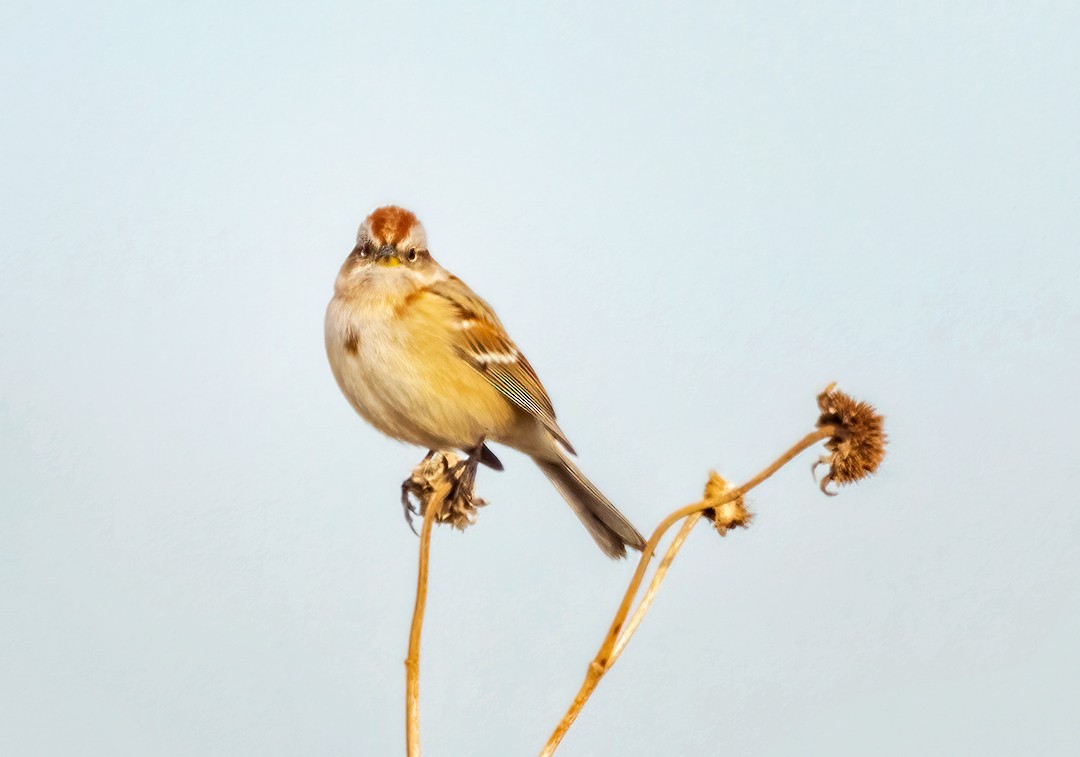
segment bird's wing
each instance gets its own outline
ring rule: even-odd
[[[454,331],[458,353],[506,398],[535,417],[573,454],[573,449],[557,424],[553,406],[535,371],[508,335],[490,306],[457,277],[451,276],[430,286],[428,290],[452,303],[460,318]]]

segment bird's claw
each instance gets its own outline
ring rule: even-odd
[[[415,535],[419,535],[415,527],[413,520],[413,515],[420,515],[419,510],[412,502],[410,495],[412,489],[411,484],[411,479],[408,479],[402,483],[401,488],[402,492],[401,499],[404,517],[406,522]]]
[[[482,438],[475,448],[471,450],[466,458],[450,466],[445,457],[441,460],[443,471],[439,473],[439,477],[444,480],[449,479],[451,487],[446,501],[453,503],[458,500],[462,495],[466,495],[468,505],[471,509],[484,504],[482,500],[475,500],[473,493],[478,464],[484,460],[484,446]],[[401,501],[404,517],[412,532],[418,535],[413,516],[423,517],[427,496],[431,491],[431,484],[425,480],[424,464],[429,462],[437,453],[431,449],[413,474],[401,484]],[[497,460],[489,453],[491,458]]]

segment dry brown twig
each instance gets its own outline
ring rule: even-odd
[[[869,404],[855,400],[830,384],[818,397],[820,414],[816,431],[809,433],[758,474],[734,490],[715,472],[711,474],[702,500],[674,511],[663,520],[650,537],[618,610],[600,649],[588,668],[585,679],[573,701],[541,752],[541,757],[552,755],[603,676],[614,664],[650,607],[671,563],[699,518],[710,515],[721,537],[734,527],[747,527],[752,516],[745,508],[744,496],[805,450],[823,440],[829,454],[822,456],[812,468],[827,464],[828,470],[820,486],[825,494],[835,494],[826,489],[831,482],[840,485],[852,483],[873,473],[884,457],[883,419]],[[670,527],[680,520],[684,520],[681,530],[669,546],[633,617],[623,626],[657,546]]]
[[[830,496],[829,484],[840,486],[854,482],[874,473],[884,457],[883,419],[869,404],[856,401],[830,384],[818,397],[820,413],[816,428],[747,482],[734,489],[715,472],[711,473],[702,500],[674,511],[661,521],[646,544],[619,608],[575,698],[541,752],[541,757],[552,755],[600,681],[621,654],[648,611],[671,564],[694,526],[703,517],[709,517],[722,537],[735,527],[747,527],[753,517],[745,508],[744,496],[805,450],[824,440],[827,452],[812,467],[828,466],[819,487]],[[439,453],[419,464],[405,486],[420,501],[424,519],[420,542],[418,585],[407,660],[407,744],[409,757],[420,756],[419,725],[419,650],[425,603],[431,527],[434,521],[448,522],[461,530],[476,521],[476,508],[485,503],[474,499],[471,487],[456,485],[457,458]],[[630,611],[659,544],[669,529],[680,520],[684,523],[668,547],[632,616]]]
[[[420,536],[417,590],[406,661],[406,740],[408,757],[419,757],[421,753],[419,713],[419,668],[421,635],[426,605],[430,539],[433,522],[448,523],[455,528],[462,530],[475,522],[477,508],[485,504],[482,500],[476,499],[470,483],[462,480],[464,470],[458,458],[451,453],[437,452],[425,458],[414,470],[410,478],[403,484],[404,496],[411,495],[417,499],[423,520]]]

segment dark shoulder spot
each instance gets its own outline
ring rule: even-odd
[[[344,346],[347,353],[355,355],[358,354],[359,346],[359,336],[351,329],[346,333]]]

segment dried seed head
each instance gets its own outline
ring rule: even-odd
[[[817,397],[821,415],[816,426],[820,428],[833,428],[833,435],[824,443],[829,454],[823,455],[813,468],[825,464],[829,469],[820,482],[821,491],[830,496],[836,493],[828,490],[829,484],[845,485],[859,480],[875,472],[885,455],[884,447],[887,441],[883,428],[883,417],[868,403],[854,400],[850,395],[835,389],[835,383],[830,385]]]
[[[415,497],[419,504],[419,511],[422,515],[433,500],[439,508],[433,517],[437,523],[447,523],[459,530],[463,530],[476,522],[478,508],[486,504],[483,500],[475,497],[473,476],[467,475],[467,466],[453,453],[436,452],[418,464],[404,485],[407,492]]]
[[[722,537],[731,529],[737,527],[747,528],[754,516],[746,509],[744,497],[740,496],[733,499],[727,500],[726,495],[730,488],[727,482],[714,471],[710,473],[710,478],[706,485],[703,502],[710,507],[704,513],[712,519],[717,530]]]

